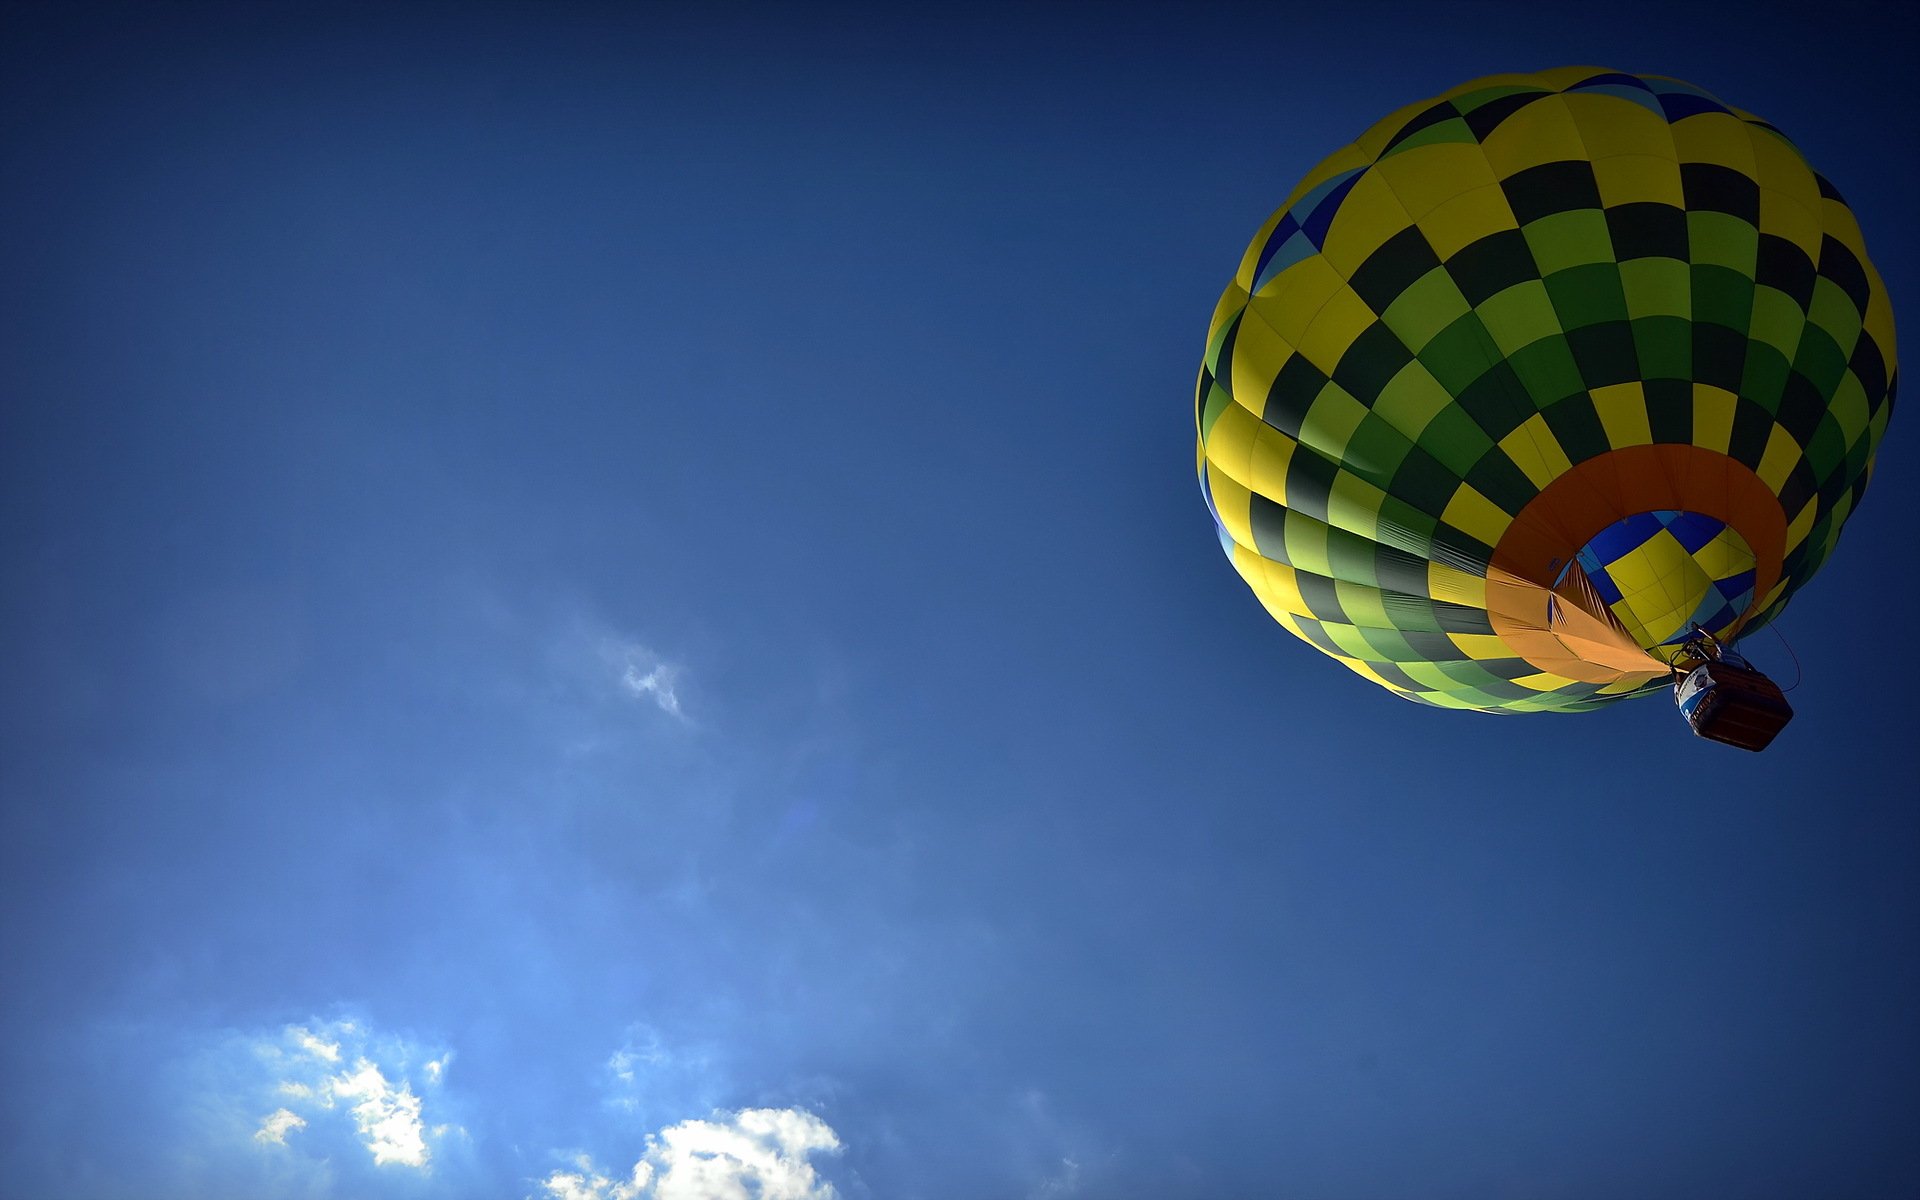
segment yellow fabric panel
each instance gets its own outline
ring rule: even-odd
[[[1661,203],[1680,208],[1684,208],[1684,194],[1678,165],[1671,156],[1671,143],[1665,143],[1666,155],[1622,155],[1595,159],[1592,164],[1603,206],[1609,207],[1641,202]]]
[[[1428,562],[1428,592],[1433,599],[1485,610],[1486,582],[1484,577],[1463,572],[1439,562]]]
[[[1775,134],[1749,125],[1746,138],[1753,147],[1753,163],[1761,189],[1761,232],[1787,238],[1817,262],[1820,257],[1820,186],[1801,157]]]
[[[1693,555],[1694,560],[1712,580],[1728,579],[1755,566],[1755,555],[1732,526],[1723,530]]]
[[[1248,486],[1252,479],[1252,458],[1256,430],[1266,426],[1238,403],[1229,403],[1222,408],[1205,440],[1206,459],[1242,486]]]
[[[1284,499],[1286,475],[1297,443],[1285,434],[1261,422],[1257,422],[1252,431],[1249,473],[1247,479],[1252,491],[1276,501]]]
[[[1296,571],[1287,565],[1264,559],[1260,587],[1263,601],[1270,607],[1298,616],[1311,616],[1312,614],[1298,588]]]
[[[1729,448],[1737,400],[1734,394],[1718,387],[1697,383],[1693,386],[1693,444],[1725,454]]]
[[[1298,344],[1300,352],[1316,367],[1330,376],[1341,358],[1359,334],[1375,323],[1378,318],[1352,290],[1343,286],[1329,298],[1312,320]]]
[[[1536,413],[1502,440],[1498,446],[1521,470],[1536,487],[1544,489],[1554,479],[1571,469],[1571,464],[1541,413]]]
[[[1748,124],[1731,114],[1711,111],[1697,114],[1669,126],[1680,162],[1715,163],[1732,168],[1752,178],[1756,170],[1752,143],[1747,134]]]
[[[1512,520],[1511,516],[1471,486],[1463,482],[1458,486],[1442,515],[1442,520],[1492,546],[1499,543],[1500,537]]]
[[[1372,170],[1383,178],[1404,209],[1403,228],[1406,218],[1416,221],[1442,203],[1466,191],[1498,182],[1477,145],[1462,143],[1435,143],[1381,160]]]
[[[1498,178],[1506,178],[1526,168],[1548,162],[1568,160],[1584,160],[1588,157],[1571,113],[1559,97],[1546,97],[1520,109],[1495,128],[1481,145],[1487,159]]]
[[[1598,160],[1617,155],[1658,155],[1672,159],[1673,145],[1666,120],[1642,105],[1611,95],[1590,92],[1563,94],[1562,99],[1572,117],[1588,158]]]
[[[1677,545],[1667,538],[1658,538],[1607,563],[1607,573],[1625,600],[1656,586],[1663,569],[1671,564],[1656,557],[1649,548],[1662,545],[1670,551],[1678,551]]]
[[[1425,213],[1416,223],[1438,257],[1444,261],[1466,246],[1490,234],[1517,228],[1518,223],[1502,189],[1495,184],[1461,192]]]
[[[1818,214],[1822,198],[1812,170],[1792,145],[1770,130],[1749,124],[1745,127],[1754,158],[1755,178],[1762,188],[1770,188],[1795,201],[1811,213]]]
[[[1822,227],[1826,232],[1845,245],[1859,258],[1866,260],[1863,237],[1854,213],[1844,204],[1822,197],[1819,209]]]
[[[1498,636],[1487,634],[1449,633],[1448,638],[1461,649],[1462,657],[1478,661],[1514,657],[1513,651]]]
[[[1784,542],[1784,552],[1789,554],[1795,550],[1811,531],[1814,526],[1819,505],[1817,495],[1808,500],[1797,515],[1789,523]]]
[[[1296,347],[1302,343],[1307,328],[1328,299],[1346,287],[1346,281],[1321,256],[1311,255],[1281,272],[1265,289],[1250,300],[1247,307],[1248,319],[1262,321],[1287,344]]]
[[[1793,469],[1803,456],[1802,448],[1782,425],[1777,423],[1772,426],[1765,450],[1755,472],[1766,485],[1777,494],[1781,491]]]
[[[1256,319],[1242,319],[1236,335],[1231,359],[1217,375],[1223,375],[1238,406],[1245,406],[1259,416],[1276,375],[1295,350],[1270,324]]]
[[[1208,486],[1221,522],[1231,539],[1240,546],[1251,548],[1255,545],[1250,523],[1250,491],[1224,471],[1219,464],[1209,459],[1207,466]]]
[[[1814,262],[1818,262],[1822,229],[1816,208],[1811,211],[1785,191],[1763,185],[1760,190],[1760,232],[1785,238],[1799,247]]]
[[[1406,227],[1410,218],[1377,166],[1360,176],[1336,212],[1327,232],[1321,252],[1343,279],[1349,278],[1366,259],[1388,239]]]
[[[1510,680],[1515,685],[1543,692],[1566,686],[1573,681],[1564,677],[1547,673],[1537,673]]]
[[[1590,389],[1593,403],[1611,445],[1615,447],[1649,444],[1653,442],[1642,384],[1636,381]]]

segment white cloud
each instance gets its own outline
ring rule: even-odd
[[[624,1180],[616,1180],[598,1173],[588,1157],[580,1156],[576,1161],[577,1171],[555,1171],[541,1184],[550,1200],[642,1200],[653,1178],[653,1167],[644,1160],[635,1164],[632,1173]]]
[[[715,1115],[713,1119],[682,1121],[648,1138],[645,1152],[624,1181],[601,1174],[587,1158],[577,1159],[575,1171],[554,1171],[541,1183],[549,1200],[836,1200],[838,1194],[832,1184],[819,1178],[809,1158],[816,1153],[835,1154],[842,1148],[836,1133],[816,1115],[800,1108],[760,1109]]]
[[[343,1073],[329,1080],[333,1096],[355,1101],[352,1112],[359,1130],[376,1164],[396,1163],[424,1169],[430,1158],[421,1117],[421,1101],[406,1083],[395,1089],[375,1064],[363,1058],[357,1061],[352,1073]]]
[[[307,1123],[305,1119],[283,1107],[268,1116],[253,1136],[255,1140],[267,1144],[284,1145],[288,1132],[304,1127]]]
[[[289,1025],[279,1036],[254,1039],[254,1054],[282,1076],[273,1084],[273,1095],[285,1103],[264,1117],[253,1139],[263,1144],[285,1145],[289,1134],[336,1110],[351,1118],[354,1132],[376,1166],[396,1165],[426,1171],[432,1158],[431,1139],[465,1131],[447,1123],[428,1128],[423,1118],[423,1101],[407,1072],[416,1061],[427,1086],[439,1084],[452,1055],[429,1058],[404,1039],[373,1037],[367,1029],[348,1020],[313,1027]]]

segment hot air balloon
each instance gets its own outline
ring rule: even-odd
[[[1258,231],[1214,314],[1197,386],[1198,472],[1228,558],[1275,620],[1300,638],[1396,695],[1431,705],[1491,712],[1578,711],[1661,689],[1705,666],[1737,717],[1780,695],[1743,701],[1742,661],[1720,649],[1775,617],[1827,558],[1866,488],[1896,392],[1894,325],[1888,298],[1843,196],[1775,126],[1678,79],[1575,67],[1475,80],[1394,113],[1313,169]],[[1718,739],[1764,744],[1773,730]]]

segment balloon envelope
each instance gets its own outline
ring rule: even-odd
[[[1695,626],[1727,641],[1772,619],[1825,560],[1864,490],[1892,408],[1896,377],[1892,308],[1844,199],[1776,127],[1679,80],[1577,67],[1476,80],[1394,113],[1313,169],[1256,235],[1214,314],[1196,394],[1199,480],[1230,560],[1268,610],[1288,630],[1391,692],[1428,704],[1490,711],[1583,710],[1664,684],[1673,648]]]

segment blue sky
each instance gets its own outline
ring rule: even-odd
[[[1901,419],[1836,556],[1780,623],[1802,670],[1795,724],[1760,758],[1694,740],[1660,700],[1573,718],[1457,715],[1396,702],[1274,627],[1223,560],[1192,476],[1191,388],[1210,310],[1248,237],[1306,169],[1396,106],[1482,73],[1582,62],[1683,76],[1783,126],[1850,198],[1897,305],[1915,292],[1910,31],[1880,9],[1832,4],[1737,17],[1699,6],[1467,7],[869,8],[261,5],[16,10],[0,43],[0,421],[5,753],[0,755],[0,1195],[46,1197],[559,1197],[563,1200],[1532,1197],[1900,1197],[1920,1192],[1920,817],[1911,801],[1916,700],[1898,689],[1920,471]],[[1790,682],[1793,658],[1767,633],[1751,653]]]

